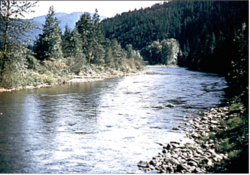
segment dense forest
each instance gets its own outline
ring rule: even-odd
[[[166,1],[161,4],[157,4],[147,8],[123,13],[114,17],[103,20],[104,31],[107,38],[116,38],[121,44],[123,48],[128,43],[132,44],[134,49],[141,50],[147,50],[149,45],[158,40],[162,41],[163,39],[174,38],[180,43],[181,52],[179,57],[178,64],[182,66],[187,66],[192,69],[217,72],[226,73],[231,69],[229,65],[232,58],[232,54],[236,54],[234,39],[239,34],[238,30],[242,30],[244,24],[244,30],[248,31],[248,1]],[[155,54],[154,55],[155,60],[151,62],[154,64],[165,64],[161,60],[159,55]],[[141,55],[145,58],[150,59],[146,52]],[[160,51],[160,45],[152,48]]]
[[[35,3],[5,0],[7,1],[1,1],[1,7],[0,46],[1,50],[0,61],[0,75],[1,86],[7,88],[12,88],[29,85],[34,85],[58,83],[63,83],[70,79],[73,75],[86,75],[93,76],[108,72],[111,74],[118,71],[124,73],[134,72],[143,68],[142,63],[142,58],[139,52],[132,49],[131,45],[127,45],[127,49],[123,49],[115,38],[110,40],[104,37],[102,25],[100,22],[98,11],[91,17],[89,13],[84,13],[76,23],[72,32],[66,24],[64,34],[59,27],[60,22],[55,16],[55,11],[53,6],[51,6],[46,17],[45,23],[42,30],[44,32],[38,36],[34,44],[30,44],[29,34],[35,26],[31,21],[23,20],[20,17],[30,12]]]

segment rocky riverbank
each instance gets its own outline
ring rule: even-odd
[[[140,161],[137,165],[139,168],[139,170],[144,170],[146,173],[152,170],[157,170],[158,173],[208,173],[208,170],[216,164],[220,164],[222,160],[228,160],[228,153],[217,153],[215,150],[216,145],[220,144],[219,140],[215,138],[213,139],[209,136],[219,130],[223,131],[227,129],[226,125],[221,122],[235,116],[229,113],[229,107],[224,107],[222,108],[212,108],[211,110],[200,113],[201,117],[185,116],[186,123],[183,125],[179,125],[177,129],[182,129],[187,132],[185,135],[194,141],[193,143],[184,143],[173,141],[165,145],[160,143],[162,147],[162,152],[148,161]],[[139,173],[138,172],[129,172],[132,173]]]

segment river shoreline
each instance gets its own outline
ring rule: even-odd
[[[49,84],[47,83],[34,86],[34,85],[21,86],[16,88],[4,88],[0,89],[0,93],[3,92],[9,92],[23,90],[28,89],[32,89],[45,88],[54,86],[69,83],[79,83],[84,82],[101,81],[107,79],[123,77],[128,76],[133,76],[143,74],[158,72],[155,70],[145,69],[147,70],[144,70],[132,73],[126,73],[118,71],[117,71],[112,74],[106,74],[104,73],[97,76],[98,75],[90,75],[86,76],[83,78],[73,78],[67,81],[65,81],[61,83],[53,83]]]
[[[229,107],[222,107],[220,108],[213,108],[200,114],[200,117],[184,116],[186,123],[178,126],[178,130],[182,129],[187,132],[186,135],[188,138],[193,139],[194,143],[188,142],[189,143],[184,143],[176,141],[172,141],[166,145],[159,143],[162,147],[162,152],[148,161],[140,161],[137,165],[139,168],[139,170],[134,172],[128,172],[131,173],[137,173],[141,172],[140,170],[144,170],[146,173],[150,171],[155,170],[159,173],[209,173],[209,169],[213,168],[215,164],[220,164],[224,160],[228,160],[228,153],[216,153],[215,149],[216,145],[220,144],[217,138],[210,138],[211,133],[214,133],[219,130],[223,131],[227,130],[227,126],[221,122],[235,116],[235,114],[230,114]]]
[[[160,64],[158,65],[149,65],[146,67],[159,67],[172,68],[180,68],[180,66],[176,65],[168,65]]]
[[[50,173],[124,173],[138,169],[137,164],[140,160],[150,160],[160,152],[164,150],[159,144],[165,145],[169,143],[177,145],[171,141],[177,141],[181,143],[194,142],[188,138],[184,138],[186,134],[182,129],[190,119],[190,115],[200,118],[197,111],[206,110],[212,106],[216,108],[223,99],[224,78],[214,76],[212,80],[210,74],[191,72],[183,68],[178,69],[150,68],[152,71],[136,76],[142,72],[130,74],[125,77],[87,83],[77,83],[77,81],[87,81],[88,75],[92,75],[90,78],[101,79],[105,76],[99,71],[88,72],[75,77],[74,82],[63,85],[45,89],[17,91],[1,94],[2,107],[1,116],[4,141],[2,145],[4,152],[11,156],[7,162],[4,156],[0,159],[10,165],[3,164],[0,166],[3,172]],[[205,89],[199,84],[212,84],[221,80],[221,84],[215,84],[215,88]],[[197,96],[197,94],[204,94],[211,89],[209,100],[204,96]],[[190,94],[186,89],[192,88],[197,92]],[[106,70],[105,74],[114,74],[113,70]],[[13,138],[10,145],[8,138]],[[82,162],[79,167],[75,162]],[[189,80],[194,83],[188,85]],[[191,81],[197,79],[202,81]],[[186,126],[189,130],[191,126]],[[27,169],[24,167],[33,167]],[[56,169],[53,167],[61,167]]]

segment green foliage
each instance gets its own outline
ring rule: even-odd
[[[111,68],[115,68],[115,64],[113,54],[112,56],[112,51],[111,47],[107,46],[109,47],[106,47],[105,52],[105,57],[104,58],[106,66],[107,66]]]
[[[64,60],[58,60],[51,58],[51,60],[46,60],[42,62],[44,66],[46,69],[47,70],[54,74],[60,75],[63,76],[61,75],[66,75],[68,72],[68,67],[65,62],[62,61]]]
[[[114,59],[114,63],[117,70],[121,70],[119,69],[125,65],[125,60],[127,56],[125,51],[121,48],[121,46],[117,41],[116,39],[112,39],[111,43],[112,55]]]
[[[26,58],[28,63],[28,67],[27,68],[29,69],[38,70],[40,65],[39,59],[38,61],[33,55],[28,54]]]
[[[239,117],[235,117],[230,119],[229,119],[227,123],[227,124],[229,127],[235,129],[233,128],[237,128],[241,126],[242,124],[243,123],[241,118]]]
[[[216,151],[221,152],[225,152],[234,148],[235,144],[234,143],[230,143],[229,140],[230,139],[227,139],[223,140],[223,141],[219,146],[217,149],[219,149]]]
[[[171,62],[173,60],[171,59],[173,56],[173,45],[176,40],[172,39],[164,39],[160,42],[161,41],[155,41],[153,42],[149,45],[145,47],[141,50],[141,55],[143,56],[144,60],[149,61],[149,64],[153,65],[158,64],[176,64]]]
[[[43,26],[43,33],[39,35],[39,37],[35,45],[35,51],[39,60],[61,59],[63,58],[62,48],[61,43],[62,42],[61,35],[61,30],[59,27],[59,22],[57,18],[53,16],[55,15],[55,13],[54,8],[55,7],[51,6],[47,15],[46,18],[45,24]]]
[[[23,76],[19,74],[8,71],[10,70],[5,70],[2,77],[2,83],[4,88],[17,87],[22,85],[23,81]]]
[[[140,70],[144,68],[144,66],[142,62],[137,60],[135,60],[134,63],[135,63],[136,69]]]
[[[71,32],[66,25],[64,34],[61,37],[61,31],[59,27],[59,21],[54,17],[55,13],[53,6],[51,6],[43,26],[43,33],[39,35],[34,47],[30,46],[28,48],[21,45],[18,46],[18,50],[16,47],[8,47],[8,61],[6,64],[3,75],[5,75],[0,79],[6,88],[10,88],[28,85],[32,85],[60,83],[66,82],[68,78],[67,76],[72,74],[81,75],[88,71],[99,74],[105,71],[105,69],[114,69],[126,72],[129,72],[133,69],[141,68],[142,57],[138,51],[134,51],[130,45],[132,55],[130,64],[126,61],[127,55],[127,51],[123,50],[117,40],[109,41],[104,41],[103,29],[99,19],[98,11],[96,11],[92,19],[91,19],[89,14],[86,13],[82,15],[76,24],[76,28]],[[30,52],[34,49],[36,54],[34,58],[34,53]],[[11,44],[15,45],[15,42],[9,42],[9,46]],[[5,56],[0,55],[0,59]]]
[[[248,112],[248,98],[249,94],[248,85],[249,81],[248,74],[248,48],[248,26],[246,23],[242,23],[241,29],[239,29],[236,33],[233,40],[233,49],[235,50],[235,54],[232,56],[230,60],[231,60],[230,69],[226,77],[226,79],[230,84],[230,90],[231,94],[238,97],[236,100],[243,103],[247,110]]]
[[[180,1],[174,0],[166,2],[154,6],[117,15],[113,18],[109,18],[102,21],[105,34],[109,39],[117,38],[123,48],[125,48],[127,44],[132,44],[134,49],[143,50],[145,49],[155,41],[162,41],[163,39],[174,38],[180,43],[180,47],[184,54],[179,57],[178,64],[192,69],[217,72],[227,74],[230,69],[230,60],[234,54],[234,47],[233,43],[234,35],[244,22],[248,25],[248,1]],[[145,60],[149,60],[149,64],[164,64],[166,57],[163,55],[161,62],[157,53],[157,45],[151,49],[152,53],[146,51],[146,54],[142,54]],[[153,54],[155,57],[151,57]]]
[[[228,155],[229,160],[230,159],[234,159],[232,158],[238,157],[238,156],[241,152],[241,150],[232,150],[234,151],[230,151]]]
[[[103,65],[105,62],[105,50],[101,44],[100,44],[96,41],[93,42],[93,47],[94,51],[92,57],[93,55],[93,60],[92,58],[91,63],[97,64],[99,65]]]
[[[86,65],[82,63],[85,61],[85,57],[83,57],[80,55],[76,55],[76,57],[67,57],[66,60],[66,64],[68,67],[70,72],[72,72],[78,75],[79,75],[79,74],[83,69],[85,66]]]
[[[91,21],[91,17],[90,17],[89,13],[84,13],[76,23],[76,28],[81,36],[81,41],[83,53],[85,54],[88,62],[90,61],[92,57],[91,57],[93,49],[92,48],[92,43],[94,35],[93,32],[94,32],[93,27],[93,25]]]
[[[0,3],[0,23],[1,21],[0,30],[0,51],[2,52],[2,56],[0,56],[1,62],[0,73],[2,73],[7,63],[11,58],[13,54],[12,51],[21,47],[22,47],[27,44],[28,41],[26,33],[27,32],[35,26],[30,22],[20,19],[23,17],[27,14],[35,11],[31,10],[36,4],[36,2],[33,3],[25,1],[9,0],[1,0]]]
[[[65,58],[70,56],[71,52],[71,50],[69,49],[71,41],[72,34],[67,24],[65,27],[65,31],[61,38],[62,38],[62,45],[63,57]]]

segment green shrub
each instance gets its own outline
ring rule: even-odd
[[[56,79],[50,76],[46,76],[43,80],[43,82],[49,84],[50,85],[56,82]]]
[[[38,61],[34,56],[30,55],[27,55],[26,60],[27,58],[28,65],[28,69],[38,70],[38,69],[40,65],[39,59]]]
[[[127,58],[126,63],[131,69],[136,69],[136,65],[134,61],[132,60],[128,60]]]
[[[240,127],[244,124],[242,119],[239,117],[232,117],[234,118],[230,118],[227,123],[228,126],[233,129],[235,128],[239,128]]]
[[[64,60],[61,60],[51,59],[51,61],[49,60],[43,61],[43,64],[45,68],[49,71],[54,74],[58,74],[63,75],[67,74],[69,68],[66,64]]]
[[[14,88],[18,87],[22,85],[24,81],[23,74],[19,72],[15,72],[11,70],[11,66],[9,65],[7,66],[6,67],[3,72],[2,79],[2,83],[4,88]]]
[[[142,69],[143,67],[143,65],[140,61],[136,60],[135,63],[137,69]]]
[[[232,158],[238,157],[238,156],[241,152],[241,150],[232,150],[234,151],[230,151],[228,154],[228,158],[230,159],[234,159]]]

